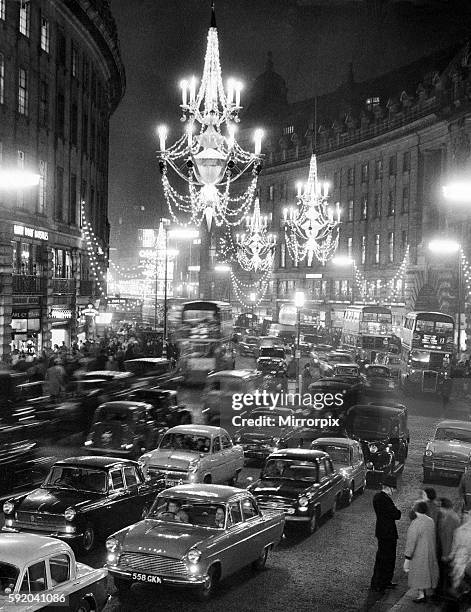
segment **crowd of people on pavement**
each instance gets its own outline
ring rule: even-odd
[[[427,487],[420,491],[420,497],[409,511],[409,523],[405,545],[403,570],[407,575],[410,592],[414,597],[413,602],[419,604],[424,602],[429,598],[443,603],[447,612],[459,609],[459,600],[471,590],[471,468],[467,468],[462,478],[458,489],[460,500],[458,512],[450,499],[444,497],[438,498],[435,489]],[[401,518],[402,514],[393,501],[396,479],[388,475],[383,480],[381,491],[374,495],[373,504],[376,516],[376,527],[375,534],[378,546],[371,584],[371,590],[382,593],[397,586],[393,579],[396,561],[398,533],[396,524]]]

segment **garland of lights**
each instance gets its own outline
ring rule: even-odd
[[[232,286],[237,299],[241,305],[247,308],[259,306],[265,297],[269,285],[269,281],[271,274],[271,270],[266,270],[264,272],[259,280],[253,283],[244,283],[238,279],[232,270],[230,273]],[[259,296],[256,301],[250,300],[251,294],[255,294]],[[246,289],[251,290],[247,293]]]
[[[239,225],[242,217],[249,209],[253,201],[258,177],[261,170],[261,130],[255,132],[255,150],[253,154],[243,150],[235,140],[235,126],[239,121],[241,84],[229,80],[226,94],[222,79],[216,23],[213,2],[211,26],[208,33],[203,73],[199,89],[196,93],[196,78],[192,78],[190,82],[182,80],[182,122],[188,122],[186,134],[179,138],[170,148],[166,147],[167,129],[163,126],[159,127],[160,149],[158,156],[164,194],[173,222],[183,225],[199,225],[205,217],[209,230],[213,219],[217,226],[227,225],[234,226]],[[251,169],[253,178],[244,194],[234,197],[229,197],[230,185]],[[188,184],[188,195],[182,195],[171,186],[168,177],[168,166]],[[177,218],[176,209],[189,218],[184,224]],[[223,135],[220,128],[226,123],[227,134]],[[198,130],[199,123],[199,134],[194,136],[194,131]]]
[[[82,238],[86,242],[89,261],[92,273],[101,298],[106,298],[106,272],[103,272],[100,268],[100,263],[98,257],[94,252],[93,245],[96,249],[96,252],[106,258],[102,248],[99,244],[91,225],[86,219],[84,203],[82,201],[81,208],[82,230]]]
[[[389,287],[390,293],[388,297],[388,301],[397,301],[399,294],[398,282],[403,281],[406,273],[409,262],[409,257],[410,247],[407,245],[403,259],[394,277],[387,282],[386,286]],[[374,294],[375,282],[368,282],[365,276],[360,271],[355,261],[353,263],[356,286],[363,300],[367,299],[372,300],[376,298]]]

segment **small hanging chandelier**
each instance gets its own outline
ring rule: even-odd
[[[276,235],[268,233],[268,220],[267,216],[261,216],[259,200],[257,197],[255,201],[253,216],[246,216],[246,232],[241,234],[236,234],[236,257],[239,264],[245,271],[265,271],[271,269],[273,265],[276,243]]]
[[[213,219],[218,226],[225,224],[231,226],[239,225],[242,218],[253,202],[258,176],[261,170],[261,150],[262,130],[256,130],[254,135],[255,145],[254,153],[245,152],[235,140],[236,125],[239,121],[241,83],[230,79],[227,84],[227,93],[224,87],[221,73],[218,38],[213,0],[211,23],[208,34],[203,74],[198,91],[195,77],[181,82],[182,94],[182,121],[187,123],[186,133],[170,147],[166,147],[167,129],[164,125],[158,128],[160,147],[158,155],[164,193],[171,216],[175,222],[182,224],[177,218],[175,208],[187,215],[186,221],[198,225],[205,217],[209,230]],[[246,190],[242,195],[230,197],[231,184],[250,169],[252,177]],[[171,186],[168,177],[168,166],[188,184],[188,195],[181,194]],[[225,125],[225,134],[221,129]]]
[[[340,219],[340,210],[337,202],[335,213],[333,208],[328,205],[328,187],[327,183],[322,184],[318,181],[316,156],[312,154],[310,164],[308,180],[305,185],[298,184],[297,200],[297,207],[284,209],[285,235],[286,244],[291,257],[298,263],[306,258],[310,267],[314,256],[324,265],[334,254],[338,246]]]

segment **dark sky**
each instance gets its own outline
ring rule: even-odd
[[[254,78],[264,70],[267,51],[272,51],[276,71],[286,79],[290,102],[335,89],[346,77],[348,62],[353,61],[355,80],[361,81],[388,71],[465,38],[471,30],[471,1],[465,0],[215,0],[223,79],[233,76],[243,81],[242,104]],[[181,126],[179,122],[180,80],[191,75],[201,76],[210,14],[210,0],[112,0],[112,10],[116,20],[127,77],[127,91],[111,122],[109,194],[109,213],[113,244],[116,240],[119,215],[134,227],[153,224],[160,211],[162,198],[156,157],[157,141],[154,127],[163,122],[171,127],[170,143],[180,134]],[[136,213],[136,207],[146,207],[139,219]]]

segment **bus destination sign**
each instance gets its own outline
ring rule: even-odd
[[[415,332],[413,339],[413,347],[433,350],[438,351],[449,352],[453,350],[453,342],[450,338],[443,334],[431,334],[420,332]]]

